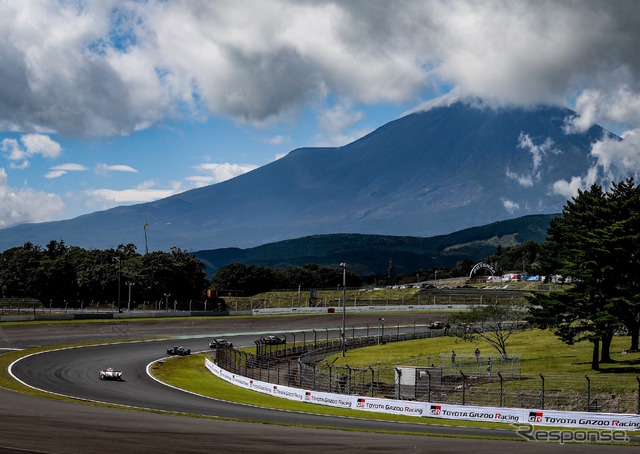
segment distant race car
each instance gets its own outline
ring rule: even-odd
[[[229,345],[231,345],[224,339],[214,339],[209,342],[209,347],[212,349],[216,349],[219,347],[225,347]]]
[[[448,328],[450,324],[439,321],[433,321],[429,326],[429,328],[434,329],[441,329]]]
[[[171,347],[167,347],[167,354],[174,355],[178,355],[182,356],[191,354],[190,353],[190,349],[187,349],[181,346],[175,346]]]
[[[116,380],[121,381],[122,377],[123,371],[117,371],[110,367],[108,368],[100,371],[99,376],[100,380]]]
[[[274,335],[269,335],[264,337],[263,337],[259,340],[264,344],[275,345],[280,344],[284,344],[286,341],[285,337],[281,338]]]

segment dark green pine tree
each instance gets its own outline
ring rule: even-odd
[[[543,262],[553,264],[556,273],[562,275],[571,285],[567,291],[536,295],[532,297],[531,319],[542,327],[552,328],[557,336],[569,344],[586,339],[593,343],[592,369],[598,370],[600,362],[600,343],[602,342],[603,361],[609,361],[609,347],[614,331],[619,324],[617,317],[608,310],[609,301],[612,295],[610,275],[614,264],[607,240],[608,228],[612,218],[611,208],[607,202],[607,195],[599,185],[593,185],[588,191],[579,191],[578,195],[566,203],[561,217],[553,219],[547,232],[546,246],[542,252],[554,255],[548,258]]]
[[[607,237],[614,267],[611,276],[614,287],[614,294],[609,303],[608,309],[617,316],[627,329],[631,337],[630,351],[638,351],[639,347],[640,319],[640,186],[636,185],[632,178],[617,184],[613,184],[609,197],[613,217],[612,222],[607,231]]]

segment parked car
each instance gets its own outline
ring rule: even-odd
[[[175,346],[171,347],[167,347],[167,354],[174,355],[178,355],[182,356],[191,354],[190,353],[190,349],[187,349],[181,346]]]

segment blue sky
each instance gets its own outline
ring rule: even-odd
[[[490,106],[553,104],[567,106],[577,111],[577,117],[566,119],[566,131],[581,130],[596,122],[625,137],[623,145],[604,140],[593,144],[594,169],[556,186],[567,196],[592,182],[633,175],[640,169],[640,62],[636,55],[640,34],[640,9],[635,1],[496,1],[284,1],[236,1],[0,0],[0,228],[23,223],[65,219],[119,205],[147,202],[198,187],[223,181],[268,163],[301,146],[341,146],[410,111],[460,99],[481,99]]]

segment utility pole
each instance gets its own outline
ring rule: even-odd
[[[346,353],[346,345],[345,330],[346,308],[346,272],[347,264],[343,262],[344,263],[339,263],[343,270],[343,303],[342,326],[342,356],[345,357]]]
[[[118,262],[118,313],[122,312],[121,307],[121,261],[120,257],[114,257],[113,260]]]
[[[129,287],[128,294],[128,311],[130,311],[131,307],[131,288],[134,284],[135,283],[131,282],[128,281],[124,283]]]
[[[146,227],[149,225],[145,222],[143,228],[144,228],[145,240],[145,251],[147,255],[148,253],[148,246],[147,235],[147,231]]]

